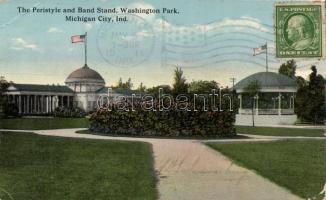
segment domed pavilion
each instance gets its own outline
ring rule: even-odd
[[[236,125],[252,125],[252,115],[254,115],[255,124],[260,125],[271,125],[290,124],[294,124],[297,119],[297,117],[294,112],[294,100],[298,87],[295,79],[292,79],[284,75],[272,72],[261,72],[250,75],[238,82],[234,87],[239,99],[239,110],[236,116]],[[256,83],[258,94],[251,96],[247,86],[253,83]]]
[[[84,66],[74,71],[69,75],[65,81],[66,86],[68,86],[75,94],[74,100],[75,106],[79,107],[86,111],[90,111],[94,109],[96,105],[96,101],[98,97],[98,93],[97,91],[105,87],[105,82],[101,75],[96,71],[90,68],[85,64]]]

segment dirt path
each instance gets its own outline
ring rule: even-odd
[[[140,141],[151,143],[153,148],[155,164],[155,168],[158,173],[159,179],[158,187],[160,199],[165,200],[295,200],[300,198],[292,194],[284,188],[280,187],[264,178],[251,171],[233,164],[228,158],[217,152],[209,148],[197,140],[155,139],[143,138],[113,137],[74,133],[77,129],[60,129],[56,130],[32,131],[41,135],[82,138],[95,139],[117,140]],[[271,138],[264,138],[260,139],[254,139],[254,141],[269,140],[275,140]]]

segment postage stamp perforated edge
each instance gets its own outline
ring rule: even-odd
[[[321,59],[326,59],[326,12],[325,14],[326,2],[324,1],[310,1],[312,2],[306,1],[278,1],[274,3],[274,15],[273,13],[274,20],[274,24],[275,54],[276,59],[281,60],[292,58],[294,58],[298,60]],[[316,5],[321,7],[321,19],[320,17],[321,23],[321,39],[320,37],[321,45],[321,51],[319,55],[317,56],[279,56],[278,53],[278,38],[277,33],[278,29],[277,24],[277,12],[276,8],[282,6],[316,6]]]

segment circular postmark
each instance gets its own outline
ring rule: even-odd
[[[295,50],[302,50],[306,49],[311,46],[314,41],[316,36],[315,31],[315,27],[313,22],[308,15],[306,15],[302,13],[296,13],[291,15],[285,20],[284,27],[284,33],[283,31],[284,36],[283,36],[288,47]]]
[[[0,187],[0,200],[14,200],[10,193],[5,190],[4,189]]]
[[[136,66],[146,61],[149,57],[153,51],[155,41],[154,32],[152,26],[144,19],[137,15],[130,14],[126,14],[122,15],[118,14],[115,22],[109,23],[105,23],[99,28],[97,36],[97,44],[98,50],[103,59],[110,64],[114,66],[121,67],[129,67]],[[118,18],[127,20],[125,21],[117,21]]]

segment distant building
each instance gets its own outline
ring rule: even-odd
[[[97,103],[97,99],[102,95],[107,95],[110,88],[105,87],[105,81],[99,73],[85,65],[84,66],[72,72],[65,81],[65,86],[55,85],[20,84],[14,84],[10,85],[6,93],[8,100],[17,106],[20,115],[49,114],[53,112],[56,107],[62,106],[66,107],[75,106],[80,108],[87,112],[96,109]],[[132,90],[126,89],[112,89],[112,96],[121,95],[129,96],[132,92]]]
[[[256,125],[269,125],[294,124],[298,118],[294,112],[294,101],[295,97],[298,87],[296,81],[284,75],[272,72],[260,72],[251,75],[243,79],[237,83],[234,87],[238,96],[240,104],[238,113],[236,116],[236,125],[252,125],[252,111],[254,115],[254,120]],[[259,94],[255,97],[251,97],[246,93],[245,89],[252,81],[257,81],[260,86]]]

